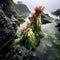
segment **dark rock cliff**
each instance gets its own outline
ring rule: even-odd
[[[6,15],[4,11],[4,10],[3,10],[5,6],[9,6],[10,7],[10,3],[9,0],[0,0],[0,57],[1,57],[1,52],[2,54],[5,53],[5,50],[7,50],[8,46],[9,46],[9,42],[13,40],[15,36],[17,28],[16,25],[12,22],[12,23],[10,23],[10,19]],[[10,0],[11,1],[13,2],[12,0]],[[8,44],[8,45],[7,44]],[[7,45],[7,46],[6,45]],[[3,49],[4,48],[4,49]]]
[[[13,16],[12,15],[16,18],[25,18],[30,14],[30,10],[28,8],[25,4],[16,4],[12,1],[14,0],[1,0],[0,3],[0,4],[2,7],[2,9],[7,16],[9,17],[9,15]]]

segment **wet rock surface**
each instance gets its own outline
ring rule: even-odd
[[[42,23],[43,24],[52,23],[54,21],[51,21],[55,19],[51,17],[50,18],[49,14],[42,13],[44,14],[41,15]]]
[[[30,11],[26,5],[22,3],[23,4],[16,4],[12,1],[14,0],[9,0],[5,1],[5,0],[4,1],[0,0],[3,2],[0,2],[3,6],[2,5],[2,9],[6,15],[6,16],[10,18],[12,15],[16,18],[18,19],[19,18],[24,18],[25,19],[30,13]],[[23,8],[22,9],[22,7],[23,7]]]
[[[35,52],[32,51],[27,49],[23,46],[18,45],[13,48],[15,49],[13,49],[8,53],[5,55],[5,59],[8,60],[39,60],[39,58],[40,57],[36,56]]]
[[[4,54],[2,52],[5,51],[6,49],[3,49],[7,45],[7,48],[9,44],[8,43],[11,42],[11,40],[13,40],[16,33],[16,30],[17,30],[16,24],[12,23],[9,22],[9,21],[4,13],[3,10],[0,9],[0,53]],[[7,45],[8,44],[8,45]]]
[[[16,34],[17,28],[17,27],[14,21],[18,19],[17,17],[21,18],[20,17],[18,14],[19,12],[18,11],[18,7],[17,9],[15,5],[17,5],[12,1],[14,0],[1,0],[0,3],[0,59],[3,60],[5,56],[5,54],[6,54],[10,51],[9,47],[11,43],[11,41],[15,38],[17,38]],[[26,17],[29,15],[30,11],[29,11],[28,15]],[[12,7],[13,7],[13,8],[12,9]],[[28,8],[27,9],[28,11]],[[25,15],[24,14],[24,16],[25,16]]]
[[[16,32],[17,28],[15,23],[11,22],[11,19],[8,17],[7,16],[5,13],[4,8],[6,6],[10,7],[12,4],[13,0],[0,0],[0,59],[2,56],[3,55],[6,53],[7,53],[9,46],[10,43],[15,37]],[[7,7],[5,10],[8,9]]]

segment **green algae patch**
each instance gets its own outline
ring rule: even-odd
[[[52,47],[53,46],[52,42],[48,42],[46,43],[48,47]]]
[[[53,42],[58,45],[60,45],[60,40],[55,36],[57,35],[51,35],[52,39],[53,37]]]
[[[21,37],[13,40],[10,46],[10,48],[14,48],[16,45],[20,44],[21,39],[22,41],[23,36],[23,34]]]
[[[49,47],[52,47],[53,46],[52,42],[48,41],[44,40],[46,41],[43,41],[43,45],[44,44]]]
[[[38,51],[43,54],[47,53],[46,52],[46,45],[45,44],[41,44],[37,49],[37,51]]]
[[[52,42],[44,40],[44,41],[41,42],[37,49],[37,51],[39,51],[41,53],[45,54],[47,51],[47,47],[53,47],[53,46]]]
[[[35,48],[36,44],[36,41],[34,33],[33,34],[32,29],[29,28],[28,30],[23,33],[22,33],[21,37],[14,40],[12,42],[11,47],[10,45],[11,48],[17,45],[18,44],[22,45],[29,49]]]
[[[54,30],[50,29],[48,32],[48,36],[49,36],[53,39],[53,43],[58,44],[56,45],[60,45],[60,41],[56,36],[56,32]]]

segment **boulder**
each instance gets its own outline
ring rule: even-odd
[[[51,13],[57,16],[59,16],[60,14],[60,9],[55,10],[57,11],[55,11]]]
[[[50,14],[46,14],[44,12],[41,16],[42,22],[42,24],[51,23],[52,18],[48,15]]]

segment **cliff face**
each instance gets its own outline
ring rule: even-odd
[[[15,2],[14,4],[13,0],[0,0],[0,6],[6,15],[6,13],[9,13],[7,14],[12,13],[12,14],[16,12],[14,11],[16,6],[15,7]]]
[[[29,13],[30,12],[29,9],[27,8],[27,6],[24,5],[24,4],[20,5],[14,3],[13,0],[0,0],[0,59],[1,59],[1,55],[3,57],[4,54],[6,54],[8,52],[9,47],[12,40],[15,39],[15,37],[18,37],[16,36],[16,31],[17,31],[17,25],[15,24],[15,22],[13,22],[13,19],[15,21],[15,20],[18,20],[18,18],[15,17],[18,17],[21,18],[21,15],[20,14],[22,14],[23,13],[23,17],[25,17],[25,16],[27,17],[29,15]],[[26,14],[24,14],[25,12],[27,13],[28,12],[28,15],[26,16]],[[21,7],[19,8],[19,7]],[[19,24],[21,24],[19,23]],[[23,6],[22,6],[23,5]],[[19,15],[18,14],[19,14]],[[20,15],[20,16],[19,15]],[[22,20],[23,20],[23,19]],[[3,59],[2,60],[3,60]]]
[[[0,0],[0,6],[1,4],[3,8],[7,6],[11,8],[14,8],[15,6],[15,2],[14,4],[13,0]]]
[[[11,40],[13,40],[16,33],[17,28],[16,25],[14,23],[10,23],[11,19],[8,18],[5,14],[4,8],[5,10],[5,7],[8,12],[8,10],[7,6],[10,7],[11,7],[10,4],[14,4],[13,1],[14,0],[0,0],[0,7],[1,7],[0,10],[0,55],[2,53],[3,54],[6,48],[7,47],[8,48],[6,45],[10,43]],[[16,27],[16,31],[15,28],[15,26]],[[5,48],[5,49],[2,48],[6,47]],[[3,6],[1,6],[1,5],[2,5]],[[1,53],[1,51],[2,51],[2,52]]]
[[[25,4],[16,4],[12,1],[14,0],[1,0],[0,2],[0,6],[2,3],[2,6],[3,4],[2,9],[7,16],[10,15],[14,15],[15,18],[26,18],[30,13],[30,12],[28,8]]]

